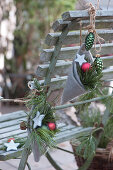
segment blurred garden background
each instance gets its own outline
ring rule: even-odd
[[[75,0],[37,0],[0,0],[0,91],[1,95],[5,98],[20,98],[26,95],[27,91],[27,87],[26,83],[30,80],[35,76],[34,72],[39,62],[39,58],[41,50],[46,47],[44,44],[44,39],[47,34],[51,31],[51,26],[54,21],[59,18],[62,13],[66,11],[75,9]]]

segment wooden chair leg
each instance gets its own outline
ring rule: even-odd
[[[51,156],[48,151],[46,154],[46,156],[48,160],[51,164],[56,170],[63,170],[56,162]]]
[[[30,148],[25,148],[22,153],[22,157],[20,161],[20,163],[18,169],[19,170],[25,170],[25,166],[27,165],[28,156],[29,156],[31,152]]]

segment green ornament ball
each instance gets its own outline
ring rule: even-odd
[[[44,124],[41,128],[45,130],[46,130],[50,129],[45,125]]]
[[[94,63],[97,73],[101,73],[103,69],[103,63],[101,58],[99,57],[97,57],[94,62]]]
[[[86,36],[85,41],[85,48],[88,52],[90,50],[94,43],[94,39],[95,37],[93,32],[91,32]]]

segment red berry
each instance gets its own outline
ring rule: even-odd
[[[82,71],[84,72],[88,71],[91,67],[91,64],[89,63],[83,63],[81,67]]]
[[[50,122],[49,124],[48,122],[48,126],[50,130],[55,130],[56,126],[55,123]]]
[[[9,143],[12,139],[14,142],[15,139],[14,138],[11,138],[9,139],[8,140]]]

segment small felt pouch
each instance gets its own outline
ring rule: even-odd
[[[87,92],[86,91],[84,87],[84,86],[80,80],[79,74],[78,73],[77,66],[78,62],[76,61],[77,57],[77,54],[81,57],[82,56],[84,55],[85,56],[84,58],[88,60],[88,62],[92,63],[93,62],[93,58],[91,53],[89,52],[91,51],[86,51],[85,46],[85,44],[82,44],[82,45],[78,51],[73,61],[72,65],[70,69],[70,70],[66,83],[66,85],[64,89],[62,97],[62,101],[61,103],[63,104],[83,94]]]

